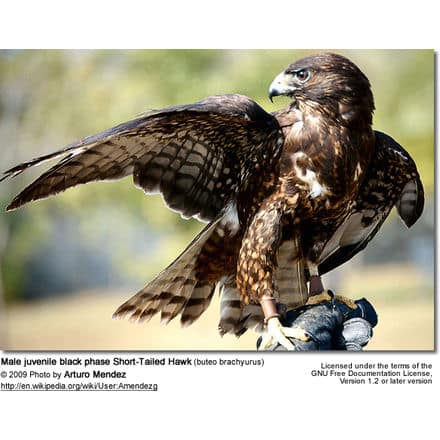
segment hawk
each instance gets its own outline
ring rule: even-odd
[[[186,218],[194,217],[208,223],[177,259],[145,287],[116,310],[114,317],[128,316],[133,321],[147,321],[158,312],[165,323],[180,315],[182,325],[190,325],[206,310],[218,285],[222,292],[219,331],[239,335],[248,328],[266,328],[267,340],[263,348],[277,342],[291,350],[290,336],[307,339],[307,335],[281,325],[279,313],[283,305],[287,309],[327,300],[328,296],[319,275],[342,264],[365,247],[380,227],[394,205],[408,227],[415,222],[423,210],[423,188],[415,165],[407,152],[388,136],[372,130],[373,96],[368,79],[354,63],[339,54],[323,53],[303,58],[291,64],[273,80],[268,96],[286,95],[292,99],[283,109],[270,114],[248,97],[237,95],[212,96],[195,103],[161,109],[83,139],[55,152],[19,165],[5,172],[3,178],[16,176],[29,168],[51,159],[61,159],[15,197],[6,209],[15,209],[29,202],[56,194],[76,185],[99,180],[119,179],[131,175],[136,186],[148,193],[160,193],[168,207]],[[349,304],[349,299],[337,298]]]

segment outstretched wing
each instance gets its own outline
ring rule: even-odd
[[[345,263],[358,253],[363,250],[376,234],[395,205],[399,215],[408,227],[412,226],[422,214],[424,203],[424,190],[415,163],[407,151],[389,136],[383,133],[375,131],[376,151],[356,201],[356,206],[350,214],[337,229],[325,247],[320,258],[319,272],[323,274]]]
[[[251,173],[262,155],[273,158],[275,152],[281,148],[283,139],[277,120],[249,98],[239,95],[220,95],[207,98],[197,103],[163,109],[119,125],[103,132],[83,139],[60,150],[19,165],[5,172],[1,180],[18,175],[27,169],[48,160],[61,157],[60,161],[18,194],[6,209],[15,209],[30,201],[38,200],[63,191],[71,187],[93,181],[119,179],[133,174],[134,184],[148,193],[161,193],[167,205],[187,217],[196,216],[204,220],[211,220],[215,218],[230,198],[234,196],[243,178]]]

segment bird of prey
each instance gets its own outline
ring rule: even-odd
[[[266,328],[266,349],[276,341],[288,349],[293,349],[289,337],[308,339],[300,330],[282,327],[279,311],[329,299],[320,279],[321,274],[343,263],[365,247],[380,227],[394,205],[408,227],[415,222],[423,210],[423,188],[414,163],[406,151],[388,136],[372,130],[373,96],[368,79],[354,63],[339,54],[323,53],[303,58],[291,64],[273,80],[269,90],[269,97],[284,95],[291,98],[290,104],[270,115],[250,98],[239,95],[212,96],[195,103],[158,110],[83,139],[55,152],[19,165],[5,172],[3,178],[16,176],[30,167],[55,158],[62,158],[14,198],[7,209],[15,209],[26,203],[56,194],[76,185],[99,180],[119,179],[132,174],[135,185],[149,193],[160,193],[168,207],[188,218],[193,217],[208,223],[177,259],[145,287],[116,310],[114,317],[127,316],[136,321],[146,321],[159,312],[165,324],[180,314],[182,325],[190,325],[206,310],[218,285],[222,292],[219,332],[240,334],[249,327]]]
[[[407,151],[388,135],[375,130],[375,151],[353,207],[347,216],[323,221],[319,227],[311,228],[303,225],[301,237],[301,251],[298,243],[283,241],[278,252],[277,287],[276,297],[279,303],[291,309],[301,306],[306,302],[313,303],[313,296],[307,297],[306,282],[310,280],[310,276],[301,264],[302,260],[297,257],[298,252],[305,256],[309,251],[318,255],[318,272],[322,275],[343,264],[365,248],[376,234],[395,205],[399,215],[408,228],[414,224],[422,213],[424,205],[424,190],[415,163]],[[222,296],[220,329],[221,333],[232,333],[239,336],[251,327],[262,331],[264,318],[260,306],[249,304],[244,307],[240,305],[238,293],[233,284],[229,288],[225,288]],[[317,291],[319,292],[319,279],[317,279]]]

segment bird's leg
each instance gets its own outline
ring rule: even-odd
[[[266,349],[278,343],[288,350],[295,350],[294,344],[287,338],[300,336],[296,330],[281,326],[274,296],[275,288],[274,272],[277,265],[277,254],[280,243],[281,233],[281,223],[283,212],[282,200],[268,198],[262,204],[259,210],[248,227],[242,242],[238,258],[236,279],[242,302],[247,304],[251,301],[260,304],[264,315],[266,331],[260,349]]]
[[[288,338],[294,338],[305,342],[310,339],[308,335],[301,328],[297,327],[292,328],[284,327],[281,324],[277,310],[275,298],[265,295],[264,294],[260,301],[261,306],[264,316],[264,321],[266,325],[266,331],[263,335],[259,348],[261,350],[266,350],[278,343],[283,346],[287,350],[291,351],[295,348]]]
[[[320,274],[319,276],[318,266],[310,261],[307,261],[307,266],[309,273],[310,279],[309,288],[309,292],[310,296],[313,296],[322,293],[324,290],[323,284],[321,278]]]
[[[321,277],[318,270],[318,266],[308,260],[307,265],[309,272],[310,277],[309,288],[309,297],[306,305],[313,305],[332,300],[332,296],[324,288]]]
[[[309,289],[309,298],[305,305],[314,305],[330,301],[337,301],[343,303],[348,307],[352,309],[358,308],[354,301],[349,298],[339,295],[334,295],[330,290],[325,290],[320,276],[318,270],[318,266],[314,264],[309,261],[307,264],[309,271],[310,276]]]

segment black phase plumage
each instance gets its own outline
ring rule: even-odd
[[[273,325],[277,318],[275,301],[291,309],[303,305],[315,292],[307,290],[307,273],[316,278],[346,262],[363,249],[375,235],[394,205],[408,227],[420,217],[423,207],[423,187],[414,162],[406,151],[390,137],[371,128],[374,100],[368,79],[349,59],[337,54],[325,53],[303,58],[290,65],[273,80],[269,96],[283,95],[291,98],[290,104],[271,115],[249,98],[239,95],[212,96],[196,103],[157,110],[71,144],[64,148],[8,169],[0,180],[18,175],[29,168],[53,159],[61,159],[17,195],[6,209],[13,210],[31,201],[45,198],[80,184],[133,176],[134,184],[147,193],[160,193],[168,206],[186,218],[195,217],[209,223],[173,263],[142,289],[117,309],[115,317],[127,316],[134,320],[146,321],[159,312],[163,321],[168,322],[180,314],[182,324],[187,325],[195,321],[209,305],[216,287],[222,287],[223,295],[220,331],[239,335],[249,327],[263,328],[263,317]]]
[[[321,254],[319,268],[319,273],[324,274],[343,264],[364,249],[377,233],[394,206],[407,227],[411,227],[421,215],[424,207],[424,189],[415,163],[407,151],[391,137],[375,130],[375,151],[364,181],[356,199],[356,203],[348,216],[335,228],[329,227],[328,234],[330,238]]]

